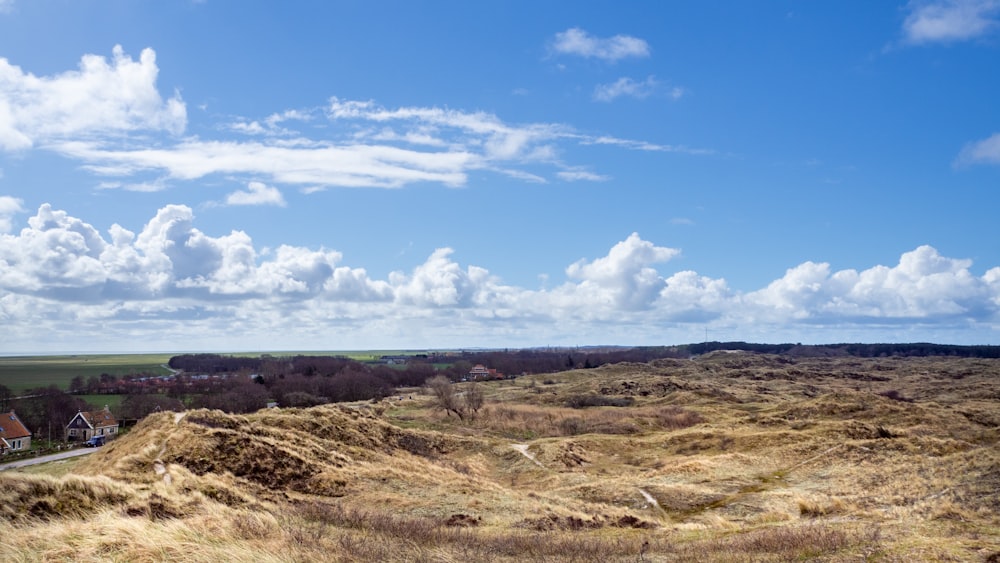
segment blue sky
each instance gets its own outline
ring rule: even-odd
[[[929,341],[964,344],[1000,344],[1000,241],[996,221],[1000,180],[1000,0],[934,0],[915,2],[315,2],[0,0],[0,321],[0,353],[133,351],[363,349],[679,344],[709,339],[807,343]]]

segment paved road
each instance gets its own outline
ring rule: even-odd
[[[43,463],[55,461],[88,454],[93,453],[98,448],[80,448],[54,454],[32,458],[23,459],[18,461],[0,464],[0,471],[19,468]]]

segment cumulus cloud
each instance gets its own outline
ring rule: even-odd
[[[170,205],[159,210],[138,235],[116,224],[109,228],[107,240],[93,226],[45,204],[17,236],[0,234],[0,290],[69,301],[102,302],[124,299],[166,303],[178,299],[200,299],[210,302],[218,298],[278,298],[296,295],[300,297],[331,293],[345,298],[386,299],[385,282],[372,282],[359,270],[337,268],[341,256],[338,252],[281,246],[270,259],[263,261],[246,232],[238,231],[219,237],[212,237],[195,228],[192,209],[181,205]]]
[[[44,203],[17,234],[0,233],[0,315],[11,336],[0,347],[21,346],[69,334],[99,334],[121,339],[149,338],[165,347],[179,339],[201,348],[230,348],[252,337],[272,348],[279,333],[285,346],[326,343],[332,330],[357,340],[338,340],[338,346],[406,343],[410,345],[441,346],[443,337],[458,345],[566,343],[618,341],[649,342],[669,334],[699,334],[703,327],[740,327],[740,336],[774,339],[777,335],[862,333],[868,326],[995,327],[1000,323],[1000,266],[990,267],[982,277],[971,272],[972,260],[946,257],[928,245],[903,253],[895,265],[833,271],[828,263],[810,261],[794,266],[762,289],[744,293],[730,287],[724,279],[711,278],[690,270],[667,272],[665,266],[681,254],[678,249],[657,245],[633,233],[596,258],[584,258],[565,267],[565,279],[550,288],[529,289],[507,284],[483,267],[456,262],[452,248],[438,248],[410,272],[394,271],[384,279],[373,279],[364,268],[348,265],[337,250],[282,245],[273,250],[259,250],[249,234],[238,230],[216,237],[198,229],[193,211],[184,205],[165,205],[136,233],[116,224],[103,233],[87,222]]]
[[[602,301],[606,300],[626,309],[636,309],[646,306],[656,298],[665,285],[665,281],[651,265],[670,260],[681,252],[676,249],[656,246],[652,243],[641,239],[637,233],[633,233],[627,239],[614,245],[607,256],[588,262],[582,259],[566,268],[566,273],[570,278],[583,280],[579,288],[590,292]]]
[[[584,30],[577,28],[571,28],[563,32],[556,33],[552,45],[552,50],[557,54],[574,55],[589,58],[596,58],[611,62],[615,62],[627,58],[644,58],[650,56],[651,49],[645,40],[627,35],[617,35],[607,38],[594,37]]]
[[[902,24],[905,40],[910,43],[919,44],[938,42],[952,42],[973,39],[987,34],[996,29],[1000,23],[1000,0],[935,0],[931,1],[911,1],[908,7],[909,13]]]
[[[1000,164],[1000,133],[996,133],[986,139],[969,144],[963,149],[959,155],[958,160],[959,164]]]
[[[114,133],[137,131],[164,131],[175,134],[182,133],[186,125],[186,108],[178,93],[165,101],[156,89],[158,70],[155,53],[150,49],[143,50],[138,61],[128,56],[120,46],[114,46],[111,60],[97,55],[82,56],[78,70],[40,77],[23,71],[4,58],[0,58],[0,149],[9,150],[27,149],[37,144],[75,138],[95,138]]]
[[[858,319],[880,320],[912,320],[960,317],[988,319],[996,315],[997,308],[990,303],[996,292],[987,277],[978,278],[969,271],[971,260],[942,257],[932,246],[923,246],[903,254],[895,267],[876,266],[860,272],[852,269],[831,272],[829,264],[808,262],[789,269],[783,277],[773,282],[766,288],[748,295],[747,300],[772,314],[802,320]]]
[[[267,186],[259,182],[249,182],[246,191],[237,191],[229,194],[226,198],[225,204],[235,206],[244,206],[269,205],[285,207],[286,203],[280,190],[276,188]]]

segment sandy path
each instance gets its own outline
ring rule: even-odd
[[[172,478],[166,467],[165,463],[161,460],[166,450],[169,440],[173,433],[165,438],[157,455],[157,459],[154,460],[153,465],[153,469],[157,476],[162,476],[163,481],[166,485],[170,485],[172,482]],[[175,425],[178,425],[187,412],[174,413],[174,421]]]
[[[536,465],[544,469],[546,467],[537,460],[533,454],[528,451],[529,445],[527,444],[512,444],[511,447],[515,450],[519,452],[528,459],[530,460]]]

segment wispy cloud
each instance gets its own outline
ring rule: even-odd
[[[145,171],[166,172],[171,179],[194,180],[215,174],[230,174],[266,177],[275,182],[286,184],[330,186],[395,188],[414,182],[435,182],[453,186],[465,184],[467,170],[474,164],[475,155],[462,152],[422,152],[388,146],[366,145],[341,146],[330,143],[322,143],[314,147],[290,147],[259,142],[203,141],[193,139],[168,147],[133,150],[104,148],[101,144],[83,142],[63,143],[52,146],[58,153],[86,162],[86,168],[99,175],[110,176],[127,176]]]
[[[13,227],[13,216],[25,212],[23,205],[23,200],[8,196],[0,196],[0,234],[9,233]]]
[[[156,81],[159,71],[154,50],[145,48],[137,62],[115,46],[111,60],[93,54],[82,57],[79,70],[38,78],[0,58],[0,70],[7,77],[0,86],[0,150],[17,151],[39,148],[82,162],[83,168],[102,178],[101,186],[140,191],[160,191],[177,182],[198,180],[218,174],[240,182],[264,182],[273,186],[296,186],[308,194],[330,187],[398,188],[426,181],[452,187],[465,186],[471,173],[498,173],[529,182],[545,182],[552,178],[601,180],[608,176],[597,171],[579,172],[582,168],[567,157],[573,144],[614,146],[620,149],[704,154],[711,152],[612,137],[580,134],[570,125],[558,123],[511,123],[490,112],[415,106],[385,107],[372,100],[348,100],[332,97],[324,107],[278,111],[261,118],[232,118],[208,130],[220,133],[216,139],[184,135],[188,109],[178,93],[166,100],[157,92]],[[592,57],[645,53],[644,43],[620,37],[591,44]],[[623,95],[642,96],[657,85],[652,76],[642,83],[625,79],[602,90],[601,96],[609,100]],[[263,193],[235,193],[236,201],[258,201]],[[569,37],[587,38],[573,31]]]
[[[963,41],[983,36],[997,29],[1000,24],[1000,0],[912,0],[908,6],[909,12],[903,23],[904,38],[907,43],[916,44]]]
[[[683,145],[666,145],[606,136],[588,137],[590,136],[579,136],[581,144],[594,145],[611,145],[634,150],[657,152],[681,153],[695,155],[706,155],[715,154],[715,151],[711,149],[691,148]]]
[[[567,181],[606,181],[612,179],[608,176],[584,170],[567,170],[558,173],[558,177]]]
[[[224,127],[230,130],[248,135],[291,136],[297,134],[296,131],[281,126],[282,123],[293,120],[307,122],[312,120],[314,116],[310,113],[298,110],[289,110],[278,114],[273,114],[262,120],[254,120],[240,119]]]
[[[957,160],[957,164],[1000,164],[1000,133],[996,133],[986,139],[968,144],[960,153]]]
[[[646,98],[650,96],[657,90],[659,83],[652,75],[641,81],[637,81],[628,77],[623,77],[612,83],[608,84],[602,84],[595,87],[593,96],[595,100],[605,102],[610,102],[622,96],[630,97],[640,99]]]
[[[556,33],[552,45],[552,49],[556,54],[573,55],[588,58],[596,58],[610,62],[615,62],[627,58],[644,58],[650,56],[651,48],[645,40],[627,35],[617,35],[607,38],[594,37],[584,30],[577,28],[571,28],[563,32]]]
[[[648,76],[646,79],[639,81],[629,77],[622,77],[611,83],[597,85],[594,90],[593,97],[596,101],[611,102],[620,97],[629,97],[637,99],[643,99],[651,97],[665,97],[673,101],[679,100],[687,94],[687,90],[679,86],[667,87],[653,76]]]

